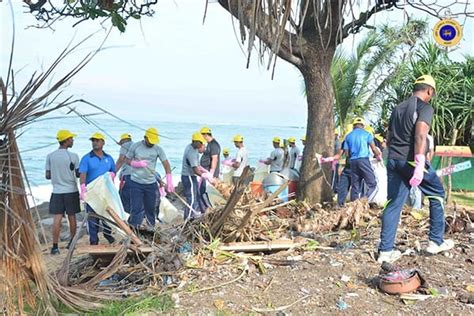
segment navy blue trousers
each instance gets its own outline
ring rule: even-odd
[[[345,202],[348,193],[351,186],[351,171],[350,167],[344,167],[344,168],[339,178],[337,190],[337,200],[338,206],[343,206]]]
[[[394,246],[394,242],[402,208],[406,200],[410,190],[409,180],[413,175],[414,167],[406,161],[402,161],[389,159],[387,164],[388,192],[387,203],[384,209],[382,219],[381,241],[379,247],[379,251],[388,251],[392,250]],[[445,192],[442,184],[434,169],[427,163],[425,166],[425,171],[423,179],[421,183],[418,187],[430,202],[430,222],[429,239],[439,245],[443,243],[444,239],[445,224],[444,213],[444,202]]]
[[[100,227],[102,227],[104,236],[107,240],[111,240],[112,237],[113,239],[111,228],[104,220],[100,219],[95,216],[90,216],[89,215],[87,224],[89,236],[89,240],[91,245],[97,245],[99,242],[98,234],[100,229]],[[94,213],[93,209],[87,204],[86,207],[86,211],[89,213]]]
[[[374,172],[370,163],[369,158],[358,158],[350,161],[351,167],[351,182],[352,186],[351,193],[351,201],[354,201],[364,196],[368,197],[369,202],[371,201],[377,192],[377,184]],[[362,179],[367,187],[367,191],[364,195],[362,188]]]
[[[130,216],[128,220],[129,224],[133,226],[133,227],[137,227],[142,224],[144,218],[146,217],[148,224],[154,227],[155,223],[155,211],[157,207],[156,202],[157,204],[157,188],[158,190],[157,182],[150,184],[141,184],[134,181],[130,179],[131,203],[131,209]]]
[[[198,182],[196,176],[181,176],[181,181],[183,185],[184,189],[184,195],[188,204],[192,209],[192,210],[188,207],[185,208],[184,215],[184,219],[193,218],[200,214],[204,212],[206,208],[203,204],[200,190]]]
[[[119,193],[124,209],[125,213],[130,213],[131,207],[131,198],[130,179],[130,175],[123,176],[123,185],[121,189],[120,188]]]

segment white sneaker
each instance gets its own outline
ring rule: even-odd
[[[377,261],[380,265],[381,264],[384,262],[392,263],[401,258],[402,254],[400,251],[396,250],[391,250],[393,251],[380,251],[379,254]]]
[[[426,248],[426,252],[430,253],[431,254],[437,254],[444,251],[447,251],[453,248],[454,246],[454,241],[450,239],[446,239],[441,245],[439,245],[434,242],[430,240],[429,242],[429,246]]]

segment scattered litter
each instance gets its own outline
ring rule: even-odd
[[[347,282],[350,281],[350,276],[344,275],[344,273],[341,277],[341,281],[343,282]]]
[[[341,298],[339,298],[336,303],[336,307],[337,306],[339,310],[346,310],[348,307],[347,303]]]
[[[474,284],[470,284],[472,285],[468,285],[466,288],[467,291],[471,293],[474,293]]]

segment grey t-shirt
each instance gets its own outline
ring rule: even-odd
[[[214,177],[217,178],[219,177],[220,161],[220,153],[221,151],[219,143],[214,139],[212,141],[207,144],[206,149],[201,158],[200,165],[207,170],[211,170],[211,158],[213,155],[217,155],[217,160],[218,158],[216,169],[214,173]]]
[[[134,181],[141,184],[151,184],[156,182],[155,171],[157,159],[159,158],[161,162],[168,160],[163,150],[160,146],[156,145],[149,147],[146,145],[144,141],[140,141],[133,144],[130,148],[125,157],[132,160],[146,160],[148,163],[148,167],[144,168],[133,168],[132,166],[131,179]]]
[[[241,164],[240,165],[234,172],[233,176],[238,177],[240,177],[242,174],[243,170],[248,164],[248,155],[247,151],[245,147],[242,147],[241,149],[240,147],[236,155],[236,162],[238,162]]]
[[[283,149],[279,148],[276,148],[271,152],[270,157],[272,161],[270,167],[270,172],[279,172],[283,169],[284,157],[284,153]]]
[[[297,158],[300,154],[300,150],[296,145],[295,147],[291,147],[290,152],[289,162],[289,166],[291,169],[295,169],[296,160]]]
[[[70,152],[66,149],[57,149],[57,150],[47,155],[46,159],[45,168],[46,171],[50,171],[51,175],[51,180],[53,187],[52,193],[59,194],[71,193],[78,192],[77,182],[76,171],[79,167],[79,156],[72,152]],[[70,167],[72,163],[74,166],[72,171]]]
[[[193,169],[194,167],[198,167],[199,165],[199,154],[198,150],[193,148],[191,144],[190,144],[186,146],[183,157],[181,175],[184,176],[194,176],[196,175]]]
[[[121,146],[119,155],[121,155],[126,156],[130,148],[134,143],[131,141],[130,141],[123,143]],[[122,165],[121,170],[121,175],[124,176],[131,175],[132,171],[133,168],[129,165],[125,163],[125,164]]]

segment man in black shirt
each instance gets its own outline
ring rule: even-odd
[[[387,141],[389,148],[387,168],[388,186],[388,200],[384,210],[382,220],[381,241],[379,247],[378,263],[393,262],[401,257],[400,251],[393,250],[396,233],[402,207],[409,193],[410,186],[419,188],[430,201],[430,221],[429,244],[426,250],[429,253],[434,254],[451,249],[454,245],[453,240],[444,240],[445,223],[444,214],[444,198],[445,194],[443,186],[435,171],[426,160],[425,156],[427,145],[427,135],[430,128],[434,112],[433,107],[428,103],[435,94],[436,86],[434,79],[428,75],[424,75],[415,80],[412,96],[394,108],[390,118]]]
[[[214,178],[218,178],[220,169],[220,157],[221,149],[219,143],[215,140],[209,127],[205,126],[206,127],[201,128],[200,132],[204,138],[207,142],[207,146],[205,151],[202,155],[200,162],[201,166],[212,174]],[[206,191],[206,181],[202,180],[200,187],[200,197],[202,202],[206,209],[211,206],[211,204]]]

